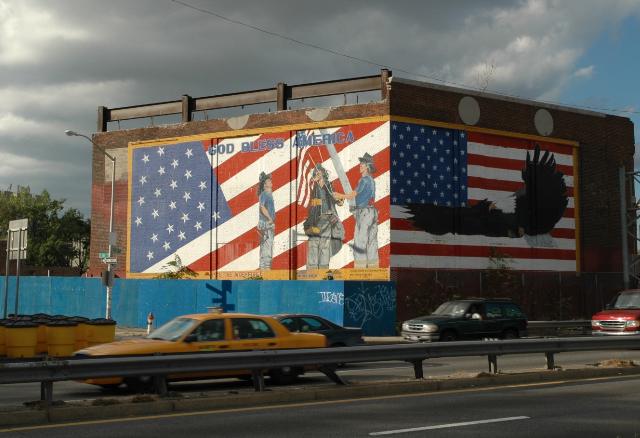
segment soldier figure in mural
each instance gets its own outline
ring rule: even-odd
[[[271,269],[273,253],[273,246],[275,226],[274,224],[275,218],[275,210],[272,192],[272,180],[271,175],[261,172],[259,179],[258,195],[259,197],[259,218],[257,228],[260,238],[259,269]]]
[[[362,175],[355,190],[348,194],[334,193],[334,198],[338,200],[349,199],[355,199],[355,209],[354,213],[355,221],[355,229],[353,249],[354,263],[354,268],[376,268],[379,266],[378,251],[378,241],[377,237],[378,227],[378,211],[375,207],[375,182],[372,175],[376,170],[373,162],[373,158],[368,152],[358,159],[360,160],[359,170]]]
[[[321,164],[317,164],[314,169],[312,175],[313,186],[311,192],[308,216],[303,225],[305,234],[309,237],[308,243],[307,264],[307,269],[328,269],[330,258],[340,250],[345,233],[344,228],[337,215],[336,204],[341,205],[342,201],[334,199],[332,186],[328,177],[328,172]]]

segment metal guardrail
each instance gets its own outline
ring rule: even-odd
[[[528,328],[541,329],[558,328],[572,328],[591,329],[591,320],[564,320],[562,321],[528,321]]]
[[[227,370],[251,370],[256,391],[264,390],[264,372],[285,367],[316,367],[338,384],[346,384],[336,372],[333,364],[386,361],[405,361],[413,364],[416,379],[424,378],[422,366],[423,361],[432,358],[472,356],[488,356],[490,371],[497,372],[497,357],[501,355],[545,353],[548,369],[554,369],[554,355],[563,352],[628,349],[640,349],[640,336],[626,337],[529,339],[482,342],[472,341],[426,344],[401,344],[376,346],[237,352],[115,357],[10,363],[0,365],[0,384],[41,382],[41,399],[47,403],[51,403],[53,396],[53,382],[117,376],[122,377],[134,377],[149,376],[153,377],[156,393],[163,394],[167,392],[167,376],[182,373],[207,372]]]

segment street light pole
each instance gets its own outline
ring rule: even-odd
[[[109,217],[109,226],[108,249],[108,258],[111,259],[112,255],[113,218],[114,214],[115,173],[116,167],[116,157],[108,153],[104,148],[97,144],[89,137],[71,130],[64,130],[65,134],[68,136],[78,136],[87,139],[90,143],[101,151],[104,155],[110,159],[112,163],[111,182],[110,210]],[[112,263],[110,261],[107,265],[107,275],[106,296],[106,319],[112,319],[111,311],[112,305],[112,288],[109,283],[111,280]]]

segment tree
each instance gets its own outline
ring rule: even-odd
[[[27,257],[26,264],[33,266],[71,266],[74,262],[82,271],[86,270],[90,230],[90,222],[76,209],[72,208],[64,209],[64,199],[56,200],[51,198],[49,193],[45,190],[40,194],[32,194],[29,188],[21,187],[16,193],[6,192],[0,195],[0,227],[6,239],[6,231],[10,220],[25,218],[29,220],[29,233]]]
[[[165,272],[155,277],[161,279],[176,279],[193,278],[197,276],[197,273],[192,270],[187,266],[183,265],[183,264],[179,256],[176,254],[174,260],[166,263],[162,268]]]
[[[518,290],[517,273],[509,266],[513,261],[508,255],[500,251],[498,248],[490,247],[489,268],[484,272],[483,285],[484,292],[487,297],[496,297],[507,296],[512,297]]]

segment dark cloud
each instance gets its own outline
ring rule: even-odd
[[[69,198],[69,203],[88,213],[90,202],[90,152],[81,139],[64,137],[63,130],[68,128],[89,133],[95,129],[95,112],[97,105],[119,106],[174,99],[183,94],[201,96],[240,90],[269,87],[281,80],[290,84],[377,73],[380,68],[300,46],[190,9],[169,0],[66,1],[36,0],[13,2],[0,0],[0,158],[11,168],[11,163],[27,167],[17,172],[0,173],[0,189],[12,184],[30,185],[37,191],[47,187],[54,196]],[[230,1],[187,0],[194,5],[315,44],[394,66],[396,75],[418,79],[423,77],[398,72],[398,68],[476,87],[487,66],[493,65],[489,88],[533,98],[557,96],[579,66],[580,56],[595,36],[640,10],[639,4],[623,0],[615,2],[584,1],[562,2],[543,1],[461,0],[455,2],[389,1]]]

